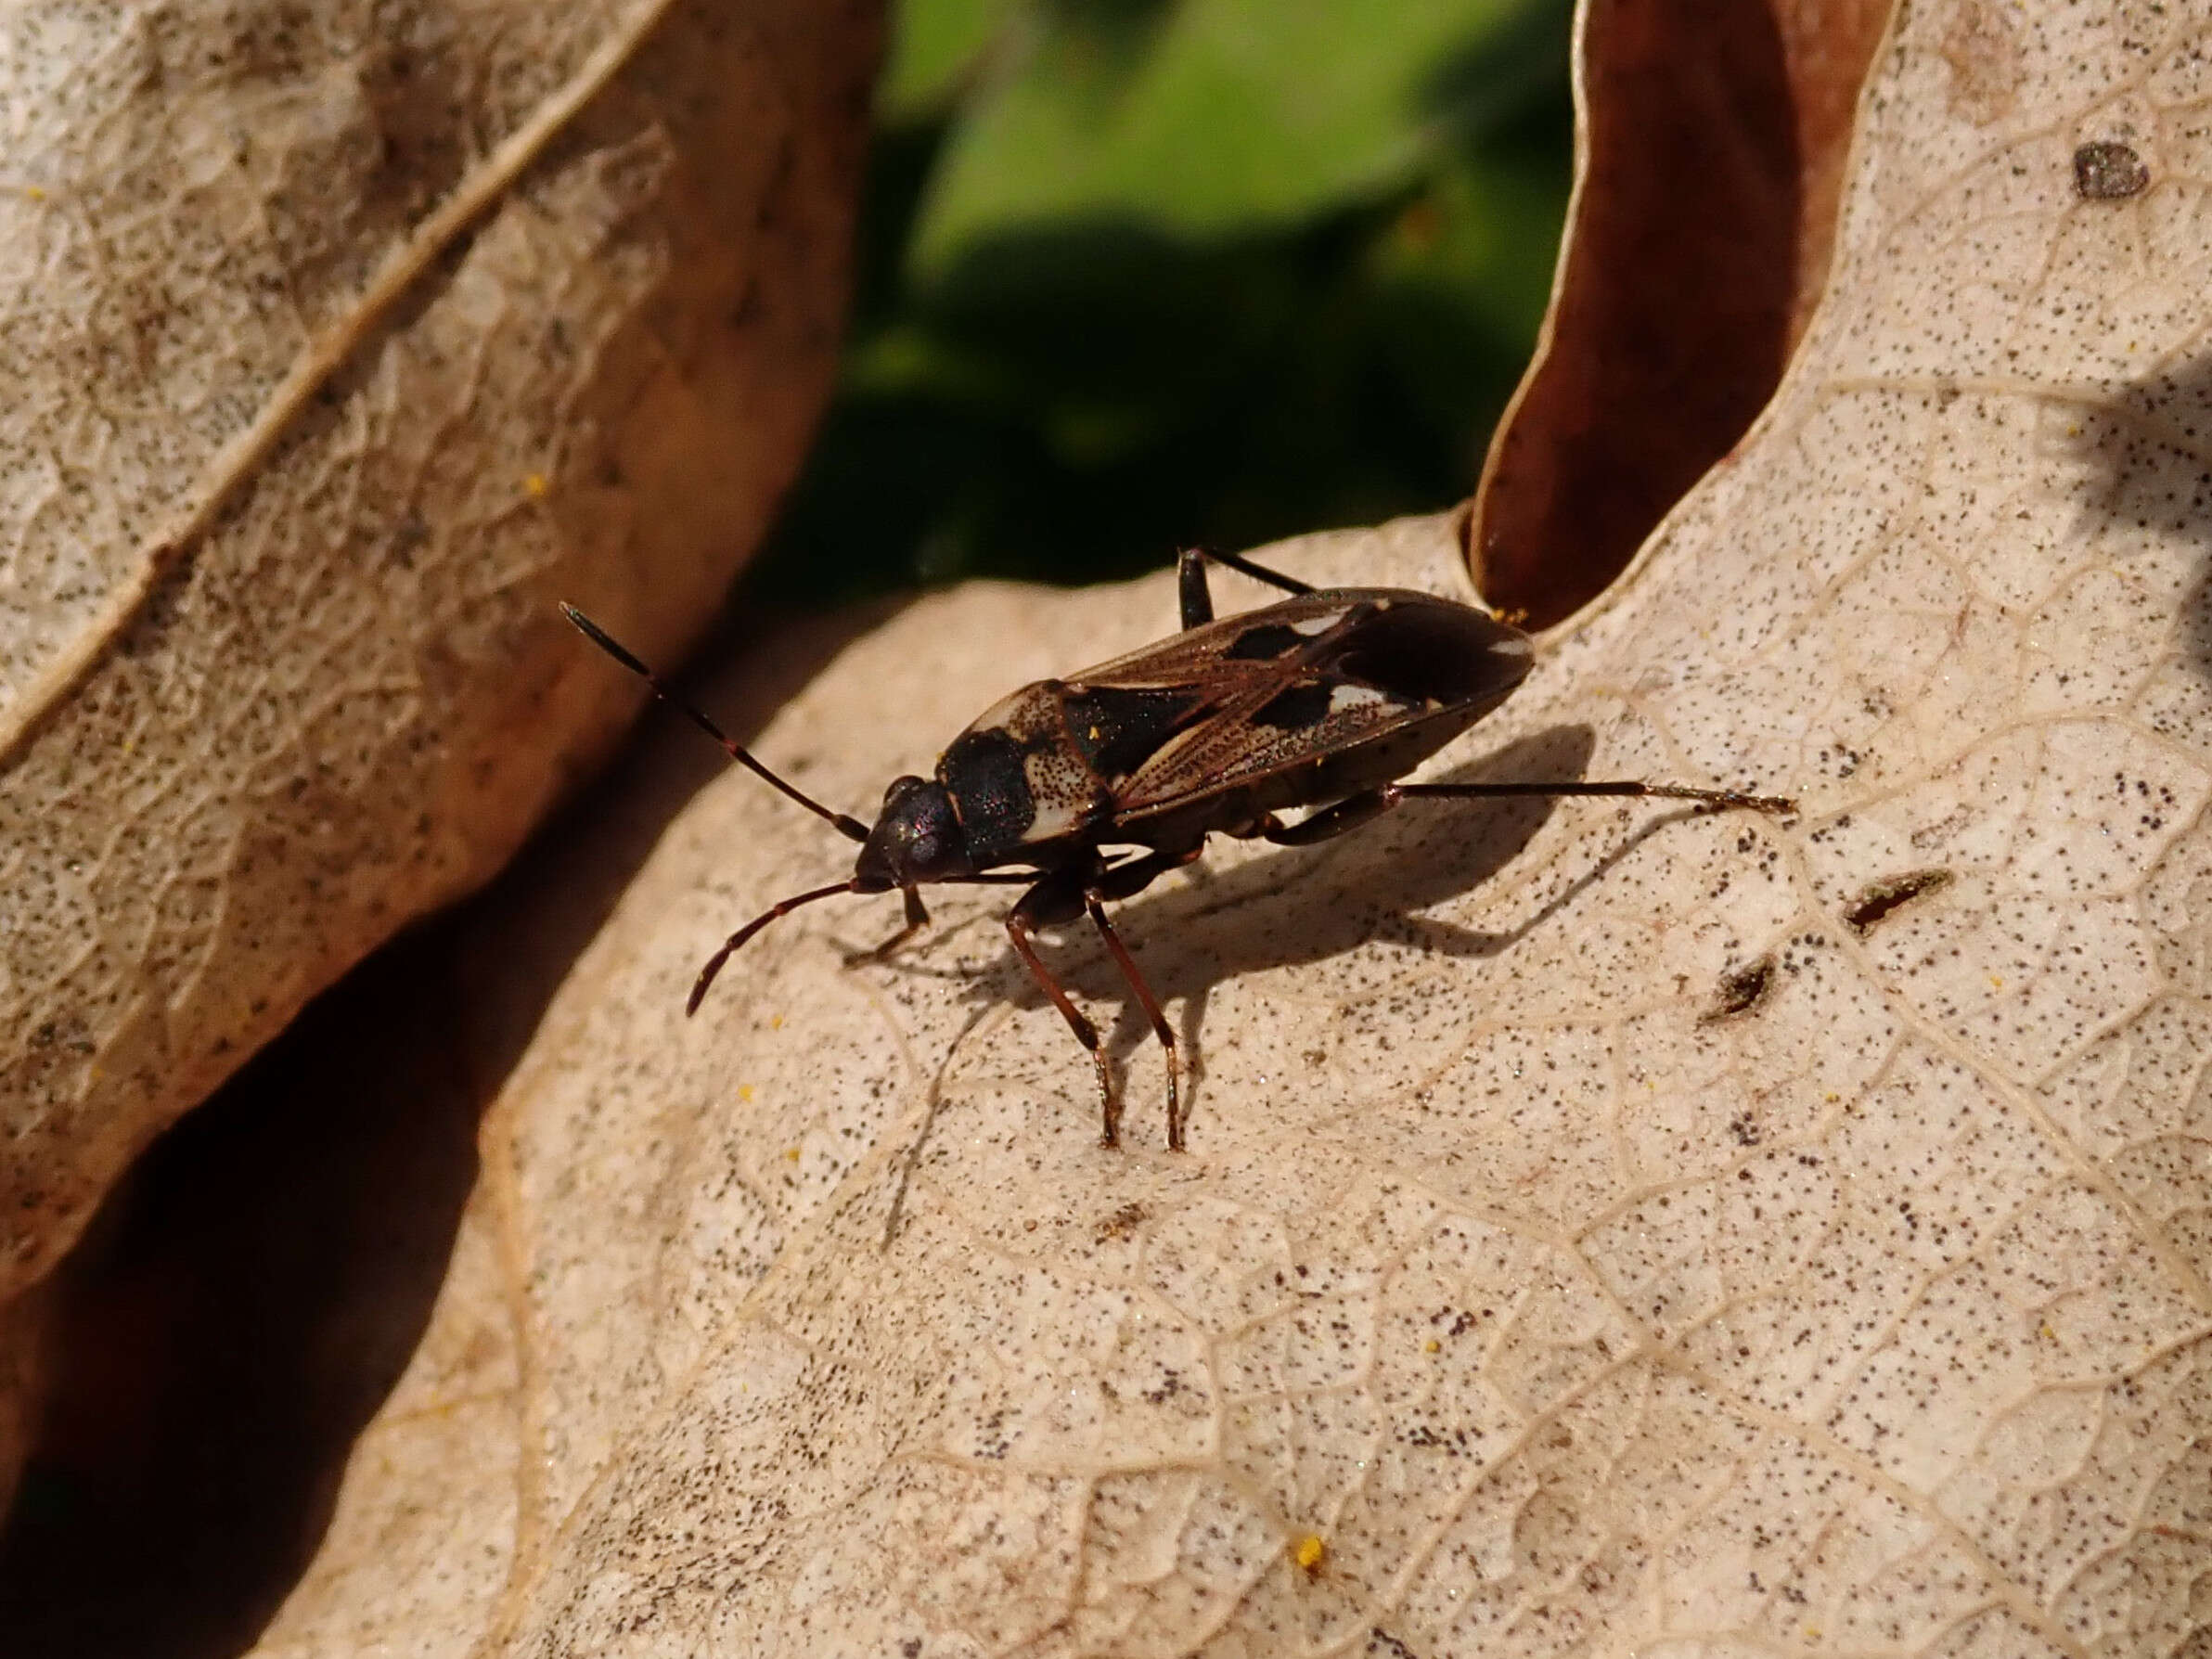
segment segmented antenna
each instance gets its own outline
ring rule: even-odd
[[[855,842],[866,842],[869,829],[853,817],[829,809],[778,776],[725,733],[708,715],[675,692],[660,675],[573,606],[563,602],[559,606],[564,616],[598,648],[646,682],[655,697],[685,715],[722,747],[728,755],[801,805],[828,821],[843,835]]]

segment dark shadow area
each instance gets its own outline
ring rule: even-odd
[[[683,804],[728,763],[697,733],[664,714],[649,713],[644,735],[621,762],[549,821],[506,873],[476,897],[401,936],[318,998],[212,1100],[154,1143],[117,1189],[54,1281],[44,1398],[23,1485],[0,1534],[0,1651],[12,1659],[216,1659],[249,1648],[320,1544],[353,1441],[400,1377],[428,1321],[477,1170],[476,1126],[559,984]],[[841,619],[723,628],[702,656],[743,665],[699,693],[742,741],[853,635],[882,620],[883,608]],[[794,835],[823,830],[794,809]]]
[[[2130,382],[2102,410],[2087,410],[2072,444],[2073,459],[2091,476],[2084,510],[2094,530],[2175,536],[2198,550],[2197,572],[2181,603],[2177,643],[2184,662],[2199,680],[2212,687],[2212,356],[2198,356],[2169,371]],[[2115,211],[2104,203],[2090,203],[2080,211],[2091,213]]]
[[[326,995],[211,1100],[155,1143],[114,1191],[56,1280],[45,1401],[19,1498],[0,1536],[0,1628],[11,1655],[223,1655],[249,1647],[324,1530],[350,1441],[401,1374],[427,1318],[476,1167],[474,1132],[480,1101],[445,1064],[457,1044],[455,990],[445,974],[450,918],[392,945]],[[371,1064],[360,1048],[379,1028],[409,1034]],[[354,1064],[333,1071],[326,1056],[347,1049]]]

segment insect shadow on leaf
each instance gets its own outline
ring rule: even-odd
[[[2174,557],[2190,561],[2189,585],[2180,603],[2180,623],[2175,646],[2181,665],[2202,683],[2212,684],[2212,491],[2205,487],[2196,435],[2212,406],[2212,353],[2126,382],[2113,394],[2074,404],[2060,429],[2058,452],[2066,468],[2060,477],[2079,512],[2068,534],[2088,545],[2113,532],[2133,543],[2148,539],[2165,545]]]
[[[1684,819],[1705,815],[1699,807],[1671,807],[1646,817],[1563,889],[1501,932],[1471,929],[1424,913],[1472,893],[1507,869],[1563,803],[1541,796],[1434,804],[1423,815],[1395,814],[1368,833],[1255,856],[1225,870],[1197,864],[1186,883],[1149,892],[1122,907],[1116,920],[1163,1002],[1180,1002],[1178,1027],[1194,1100],[1204,1068],[1200,1035],[1214,987],[1246,973],[1326,961],[1377,939],[1393,939],[1422,951],[1465,959],[1489,959],[1551,921],[1643,842]],[[1066,984],[1089,1002],[1117,1010],[1103,1042],[1112,1059],[1123,1068],[1147,1045],[1151,1022],[1103,951],[1069,925],[1055,965]],[[1530,734],[1436,778],[1453,784],[1582,776],[1595,752],[1595,733],[1585,724],[1565,724]],[[914,957],[894,957],[899,970],[958,978],[979,1006],[1042,1007],[1046,998],[1010,951],[983,973],[937,969]],[[1331,888],[1357,894],[1356,904],[1316,904],[1312,880],[1327,870]]]

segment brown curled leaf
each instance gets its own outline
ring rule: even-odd
[[[1812,7],[1753,0],[1598,0],[1586,6],[1577,72],[1577,175],[1550,308],[1532,363],[1493,439],[1466,533],[1479,587],[1498,605],[1524,609],[1539,625],[1556,623],[1604,588],[1694,481],[1730,451],[1768,400],[1824,287],[1856,98],[1891,9],[1889,0],[1843,0]]]
[[[0,352],[9,386],[0,431],[0,861],[8,898],[0,1012],[0,1295],[45,1272],[125,1160],[281,1027],[302,1002],[403,923],[482,881],[634,704],[635,690],[579,658],[552,602],[573,597],[661,655],[680,648],[757,538],[824,394],[832,363],[876,19],[866,5],[726,7],[641,0],[453,6],[140,6],[97,23],[64,7],[19,12],[1,60],[13,79]]]

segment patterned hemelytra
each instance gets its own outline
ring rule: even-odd
[[[889,950],[929,920],[918,889],[926,883],[1026,883],[1004,922],[1012,947],[1093,1058],[1106,1146],[1118,1143],[1119,1102],[1100,1035],[1036,953],[1034,930],[1088,915],[1166,1052],[1168,1148],[1184,1148],[1179,1052],[1173,1028],[1104,909],[1199,856],[1211,833],[1302,846],[1341,834],[1412,798],[1653,796],[1777,813],[1794,809],[1788,799],[1634,780],[1419,784],[1395,782],[1503,701],[1522,682],[1535,662],[1530,637],[1483,610],[1412,590],[1312,587],[1234,556],[1185,552],[1178,569],[1182,632],[1074,675],[1026,685],[986,711],[945,750],[932,777],[894,779],[873,827],[823,806],[776,775],[572,606],[561,609],[582,631],[714,738],[733,758],[861,844],[852,878],[784,899],[732,934],[703,964],[686,1007],[693,1012],[727,958],[776,918],[833,894],[903,893],[907,920]],[[1205,571],[1211,559],[1293,596],[1254,611],[1215,621]],[[1313,808],[1294,823],[1279,813]]]

